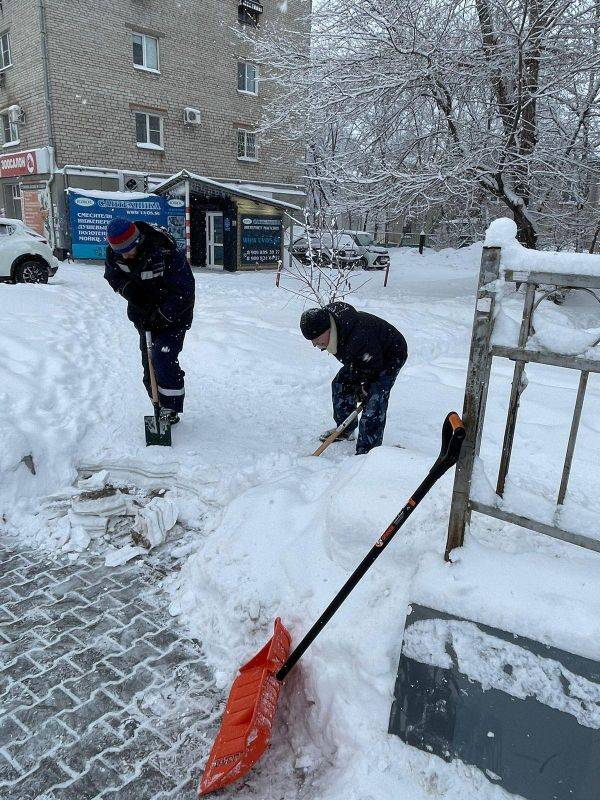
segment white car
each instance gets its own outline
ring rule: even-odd
[[[389,265],[390,257],[387,249],[376,244],[371,233],[343,230],[332,233],[310,234],[310,249],[306,235],[302,236],[295,240],[290,249],[293,255],[304,264],[308,261],[310,250],[312,250],[314,260],[325,266],[338,266],[345,268],[371,270],[384,269]]]
[[[351,237],[357,252],[361,258],[361,265],[363,269],[369,270],[373,269],[378,270],[385,269],[389,264],[390,258],[388,249],[376,243],[374,237],[371,233],[360,231],[345,230],[341,232]]]
[[[45,238],[25,225],[21,220],[0,217],[0,281],[31,283],[47,283],[49,278],[55,274],[60,264],[53,254],[52,249]]]

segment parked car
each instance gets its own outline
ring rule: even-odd
[[[363,269],[385,269],[389,264],[390,258],[388,249],[378,244],[371,233],[358,231],[343,231],[342,233],[350,235],[355,243],[359,254],[362,260],[361,265]]]
[[[308,263],[311,249],[316,263],[325,266],[371,270],[372,269],[384,269],[388,266],[390,259],[388,250],[376,244],[373,235],[365,232],[344,230],[331,233],[310,233],[310,249],[308,237],[304,235],[294,240],[290,250],[293,256],[304,263]]]
[[[46,239],[35,231],[29,228],[20,220],[0,217],[0,280],[4,281],[28,283],[47,283],[49,278],[55,274],[60,263],[54,256],[51,247]]]

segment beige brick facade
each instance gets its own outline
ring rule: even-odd
[[[69,164],[169,174],[184,168],[211,177],[296,184],[302,175],[301,152],[291,150],[285,142],[261,143],[258,162],[239,161],[237,157],[237,126],[250,128],[258,122],[267,87],[261,86],[258,98],[237,92],[237,61],[244,51],[233,29],[237,28],[237,0],[108,0],[45,0],[50,91],[56,161],[59,168]],[[49,145],[46,119],[39,0],[3,0],[0,18],[0,31],[10,31],[13,65],[4,72],[4,85],[0,90],[0,109],[17,102],[26,113],[17,150]],[[135,109],[158,113],[164,120],[164,151],[149,151],[136,146]],[[157,37],[160,44],[160,74],[139,70],[132,63],[132,32],[144,33]],[[264,21],[280,16],[288,23],[300,9],[306,9],[307,0],[262,0]],[[203,114],[200,126],[184,125],[184,107],[198,108]]]
[[[27,149],[48,144],[44,97],[43,63],[42,56],[38,0],[3,0],[0,15],[0,35],[9,32],[12,64],[1,73],[0,88],[0,111],[13,105],[20,105],[26,113],[25,123],[19,127],[19,145],[10,149],[15,150]]]

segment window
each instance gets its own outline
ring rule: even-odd
[[[245,62],[238,62],[238,91],[250,94],[257,95],[258,93],[258,75],[257,68],[252,64]]]
[[[6,32],[0,36],[0,71],[12,65],[11,64],[10,41],[9,34],[10,33]]]
[[[253,132],[243,129],[238,129],[237,133],[238,141],[238,148],[237,157],[239,160],[258,161],[257,149],[257,135]]]
[[[159,43],[157,38],[144,34],[132,33],[133,60],[134,67],[144,70],[155,72],[159,72]]]
[[[263,8],[262,4],[256,0],[239,0],[238,5],[238,20],[242,25],[256,26],[258,25]]]
[[[0,114],[0,120],[2,129],[3,141],[2,143],[5,148],[19,144],[19,137],[18,124],[11,116],[10,111]]]
[[[140,112],[135,112],[136,134],[137,147],[148,149],[163,150],[163,119],[159,116],[155,114]]]
[[[9,198],[12,210],[11,216],[18,219],[22,219],[22,205],[21,188],[20,184],[5,185],[5,190],[10,191],[10,198]]]

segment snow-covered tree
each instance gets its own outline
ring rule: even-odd
[[[291,293],[322,306],[345,298],[367,282],[355,260],[347,258],[344,249],[344,234],[340,231],[336,218],[330,214],[329,204],[326,203],[312,214],[311,223],[305,210],[304,220],[288,215],[292,233],[287,255],[279,268],[277,285]]]
[[[600,85],[600,3],[596,0],[330,0],[317,6],[310,17],[286,29],[265,27],[253,41],[254,56],[278,90],[268,108],[264,127],[284,130],[291,139],[308,141],[307,171],[312,190],[335,211],[351,211],[378,217],[405,214],[422,218],[436,209],[453,207],[455,216],[469,216],[479,202],[509,210],[517,224],[521,242],[535,248],[539,234],[572,238],[573,226],[566,217],[576,215],[581,238],[593,238],[594,212],[600,169],[595,153],[599,143],[598,121]]]

